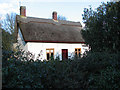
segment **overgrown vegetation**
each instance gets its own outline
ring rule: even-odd
[[[120,88],[120,64],[120,53],[116,54],[112,54],[96,52],[97,53],[91,53],[84,57],[80,59],[72,60],[61,61],[57,60],[44,61],[42,62],[38,60],[39,61],[35,61],[31,60],[27,61],[26,57],[22,57],[22,55],[18,60],[14,55],[20,54],[21,52],[17,53],[13,54],[11,54],[11,57],[7,59],[8,60],[3,59],[3,69],[2,67],[3,73],[3,88]]]
[[[3,88],[106,88],[120,88],[120,50],[119,46],[120,38],[119,36],[120,32],[120,27],[118,23],[119,23],[120,19],[119,15],[120,11],[119,6],[120,8],[120,2],[118,3],[109,3],[105,4],[103,3],[97,10],[99,11],[94,12],[91,8],[90,10],[86,9],[85,12],[84,17],[83,15],[86,25],[84,32],[83,30],[83,35],[86,41],[90,46],[91,47],[91,51],[86,54],[83,58],[71,60],[61,61],[59,59],[41,62],[40,60],[35,61],[31,59],[29,60],[25,57],[23,56],[23,52],[19,51],[15,52],[3,50],[3,56],[2,69],[3,81],[2,79]]]
[[[13,45],[12,40],[12,35],[8,32],[3,29],[2,30],[2,47],[3,45],[2,49],[5,51],[9,51],[12,50],[12,43]]]

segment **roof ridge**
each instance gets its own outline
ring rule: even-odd
[[[47,18],[43,18],[35,17],[27,16],[27,18],[31,18],[38,19],[49,20],[53,20],[53,21],[55,20]],[[76,23],[81,23],[79,22],[74,21],[62,20],[56,20],[59,21],[71,22]]]
[[[35,22],[36,23],[45,23],[57,25],[64,25],[74,26],[78,26],[82,27],[81,23],[79,22],[70,21],[62,20],[57,20],[57,22],[52,19],[41,18],[33,17],[28,17],[24,18],[19,16],[21,15],[17,15],[18,19],[17,20],[23,23]],[[22,20],[21,21],[21,19],[22,19]],[[59,23],[60,24],[58,24],[58,23]]]

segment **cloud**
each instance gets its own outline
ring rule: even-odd
[[[2,3],[4,4],[0,4],[0,13],[2,14],[6,14],[10,9],[11,8],[13,7],[12,4]]]
[[[7,14],[14,13],[18,13],[19,9],[17,8],[17,4],[15,3],[0,3],[0,19],[3,20],[4,19],[6,14],[9,13]]]

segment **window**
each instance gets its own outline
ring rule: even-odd
[[[77,57],[81,57],[81,48],[75,48],[75,54]]]
[[[46,49],[46,54],[47,60],[51,60],[53,58],[54,60],[54,49],[52,48],[48,49]]]

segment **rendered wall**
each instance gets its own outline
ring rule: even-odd
[[[18,39],[17,37],[19,48],[24,50],[27,51],[28,51],[27,44],[25,43],[21,32],[19,28],[18,35]],[[17,45],[16,44],[16,46],[17,46]]]
[[[83,47],[82,45],[84,44],[74,44],[60,43],[40,43],[32,42],[28,42],[27,44],[28,48],[28,52],[29,50],[34,56],[35,54],[35,60],[40,52],[41,54],[40,60],[41,59],[42,60],[46,59],[46,49],[50,48],[54,48],[54,57],[55,59],[58,55],[60,58],[61,61],[62,59],[62,49],[68,49],[68,58],[70,58],[74,57],[75,48],[81,48],[81,54],[82,54],[86,51],[84,50],[88,50],[88,47]]]

